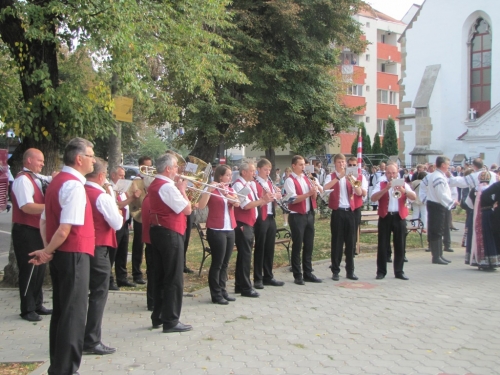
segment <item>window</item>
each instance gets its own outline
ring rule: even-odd
[[[381,65],[381,72],[385,72],[386,70],[386,65],[387,64],[383,63]]]
[[[365,120],[366,123],[369,123],[370,122],[370,118],[368,115]]]
[[[370,87],[368,84],[366,87],[366,91],[369,92],[370,91]]]
[[[366,61],[370,61],[370,55],[368,54],[367,53],[365,59],[366,57]]]
[[[369,28],[370,28],[370,22],[366,22],[366,27]]]
[[[379,134],[379,136],[384,136],[387,120],[379,119],[377,121],[377,131]]]
[[[381,37],[381,43],[385,43],[387,41],[385,39],[386,35],[384,34],[382,34]]]
[[[396,105],[397,103],[398,94],[399,93],[386,90],[377,90],[377,103],[386,104]]]
[[[492,37],[489,24],[482,18],[478,19],[473,27],[473,35],[470,44],[470,64],[471,68],[470,75],[470,107],[476,110],[477,117],[479,117],[488,111],[491,107],[491,67],[492,45]]]
[[[347,95],[358,96],[363,96],[363,86],[361,85],[354,85],[352,86],[348,86],[347,91]]]

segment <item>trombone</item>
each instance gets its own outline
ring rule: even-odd
[[[217,189],[221,192],[238,196],[240,200],[241,199],[245,199],[246,195],[235,193],[237,192],[230,192],[229,190],[207,183],[198,180],[197,177],[187,176],[179,174],[175,175],[177,177],[184,180],[192,182],[193,184],[204,185],[202,186],[212,187]],[[187,189],[216,196],[220,196],[211,192],[205,191],[207,190],[197,188],[194,186],[187,186]],[[234,203],[240,202],[239,200],[229,199],[231,198],[225,198]]]

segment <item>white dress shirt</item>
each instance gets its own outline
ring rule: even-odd
[[[85,185],[87,185],[97,189],[103,192],[104,194],[99,195],[96,201],[96,206],[97,210],[101,213],[108,224],[115,230],[121,229],[123,223],[123,219],[113,197],[107,193],[106,193],[105,189],[98,185],[96,182],[86,181]]]
[[[255,185],[254,181],[247,182],[246,180],[245,180],[240,176],[235,182],[232,187],[235,192],[238,193],[246,186],[250,187],[251,193],[250,192],[251,200],[248,196],[246,196],[244,201],[240,203],[240,208],[244,209],[250,202],[258,200],[256,192],[257,191]],[[255,212],[255,216],[257,219],[258,215],[258,212],[257,207],[254,208]]]
[[[450,187],[448,183],[448,179],[445,174],[441,170],[437,169],[436,171],[429,175],[429,174],[423,179],[420,188],[419,197],[422,202],[425,202],[425,198],[429,201],[441,204],[448,209],[451,209],[454,203],[454,201],[451,195]]]
[[[398,212],[399,210],[399,200],[393,197],[394,188],[391,187],[388,191],[389,197],[388,213],[389,212]],[[381,188],[381,181],[375,185],[372,195],[377,193],[380,192]],[[404,189],[408,192],[413,192],[413,191],[408,183],[404,183]],[[408,198],[407,199],[410,203],[414,201]]]
[[[34,187],[29,178],[25,175],[21,175],[13,181],[12,190],[14,192],[19,208],[20,208],[29,203],[34,203],[33,197],[35,192]],[[38,187],[43,196],[42,184],[39,180],[44,180],[50,183],[52,181],[52,177],[33,173],[27,168],[23,168],[23,171],[31,172],[37,177],[33,179],[35,183]]]
[[[262,184],[260,185],[265,187],[263,188],[265,191],[269,191],[273,192],[269,186],[268,181],[269,180],[265,180],[258,176],[255,178]],[[267,212],[268,214],[272,214],[273,206],[273,201],[272,201],[267,204]]]
[[[350,208],[350,202],[349,200],[350,198],[348,194],[346,180],[345,176],[339,179],[337,176],[338,182],[331,188],[334,189],[340,189],[339,208]],[[325,178],[325,185],[332,181],[332,174],[328,174]]]
[[[184,197],[179,190],[175,185],[174,181],[167,177],[162,175],[156,175],[155,178],[170,182],[171,183],[163,184],[159,190],[159,195],[163,202],[173,210],[177,214],[181,213],[187,206],[190,202],[186,199]]]
[[[297,193],[295,188],[295,184],[292,178],[287,178],[285,181],[284,188],[287,193],[287,197],[297,197]],[[306,177],[305,174],[298,175],[293,172],[291,174],[298,182],[301,187],[303,194],[307,194],[310,190],[309,185],[305,180]],[[306,212],[309,212],[311,209],[311,205],[310,196],[305,200],[306,204]],[[290,213],[298,213],[291,210]]]

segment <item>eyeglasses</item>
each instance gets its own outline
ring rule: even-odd
[[[83,156],[89,157],[90,158],[95,159],[95,155],[94,155],[80,154]]]

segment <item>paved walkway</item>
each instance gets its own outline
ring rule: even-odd
[[[500,271],[488,273],[463,264],[463,250],[458,248],[455,253],[446,253],[452,264],[444,266],[430,264],[430,254],[421,250],[409,252],[405,271],[410,281],[397,280],[390,274],[382,281],[375,280],[375,256],[368,254],[357,257],[355,261],[359,282],[351,282],[342,276],[339,282],[332,281],[327,261],[314,263],[315,274],[325,279],[322,284],[295,285],[291,274],[283,269],[276,271],[276,277],[287,282],[284,287],[265,287],[258,299],[240,297],[228,306],[212,305],[207,289],[183,299],[182,322],[192,324],[195,330],[181,334],[164,334],[159,330],[152,330],[144,294],[132,292],[110,292],[103,325],[103,341],[119,349],[113,356],[85,356],[80,369],[80,374],[188,374],[236,374],[434,374],[492,374],[500,372],[500,334],[500,301],[499,297]],[[16,290],[0,290],[0,361],[48,361],[48,317],[36,324],[22,321],[17,314],[18,298]],[[45,373],[49,362],[34,373]]]

